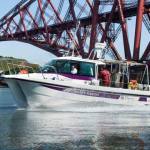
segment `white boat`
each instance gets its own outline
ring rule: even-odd
[[[85,108],[91,107],[93,108],[105,105],[105,104],[122,105],[128,106],[129,105],[139,105],[146,106],[150,105],[149,77],[148,73],[148,69],[147,65],[133,62],[96,60],[83,59],[80,57],[59,57],[54,59],[43,67],[42,73],[31,73],[23,74],[7,75],[3,75],[4,79],[7,83],[12,92],[19,107],[29,107],[47,106],[52,109],[59,110],[67,110]],[[125,89],[121,83],[119,86],[107,87],[99,85],[100,81],[98,74],[99,67],[104,66],[105,64],[112,74],[116,67],[121,75],[127,75],[128,85],[133,76],[133,71],[137,76],[136,72],[140,73],[138,84],[138,87],[129,89],[129,88]],[[71,74],[71,66],[75,65],[78,70],[77,74]]]

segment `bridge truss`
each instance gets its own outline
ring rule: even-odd
[[[150,42],[146,43],[146,49],[141,49],[141,38],[146,38],[141,36],[143,24],[150,35],[150,0],[21,0],[18,4],[3,17],[0,20],[0,41],[8,41],[13,40],[25,42],[41,48],[57,56],[61,56],[65,53],[68,53],[74,51],[75,54],[79,53],[84,58],[88,57],[94,47],[96,42],[106,42],[107,48],[105,51],[105,55],[109,55],[111,58],[120,60],[123,59],[141,61],[150,61]],[[116,42],[120,35],[123,40],[122,48],[116,48]],[[135,25],[132,29],[128,28],[128,22],[131,18],[135,18]],[[130,30],[135,30],[135,35],[129,35]],[[134,36],[134,43],[129,40],[130,36]],[[133,45],[133,49],[131,49],[131,45]],[[123,57],[121,53],[123,53]]]

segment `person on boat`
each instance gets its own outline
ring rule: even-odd
[[[20,70],[19,74],[28,74],[28,70],[24,69]]]
[[[102,66],[99,74],[99,75],[102,80],[102,85],[105,86],[110,86],[111,80],[111,75],[109,71],[109,69],[108,71],[104,65],[103,68]]]
[[[77,69],[74,65],[72,65],[71,70],[71,74],[77,74],[78,70]]]
[[[130,89],[134,89],[134,90],[138,89],[138,85],[137,80],[130,80],[128,87]]]

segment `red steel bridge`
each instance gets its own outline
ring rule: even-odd
[[[146,48],[141,47],[141,39],[150,37],[143,37],[142,35],[143,25],[149,35],[150,33],[150,0],[22,0],[3,17],[0,20],[0,41],[9,41],[13,40],[28,43],[41,48],[57,56],[61,56],[64,52],[68,53],[72,51],[81,55],[85,58],[88,57],[94,47],[96,42],[106,42],[107,48],[104,53],[105,55],[109,55],[111,58],[120,60],[123,59],[141,61],[150,61],[150,42],[144,43]],[[117,38],[121,38],[123,42],[122,47],[118,49],[116,45]],[[133,17],[135,21],[135,25],[132,26],[132,29],[128,27],[128,23]],[[130,30],[134,30],[135,35],[131,35],[129,34]],[[130,36],[134,39],[133,41],[129,40]],[[121,55],[122,52],[124,56]]]

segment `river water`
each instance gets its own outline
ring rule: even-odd
[[[0,150],[150,150],[150,110],[148,109],[128,107],[122,108],[114,106],[110,107],[103,107],[93,113],[90,109],[85,112],[57,112],[42,108],[22,109],[18,109],[14,107],[14,102],[12,102],[12,98],[9,91],[5,89],[0,97],[1,103],[0,116]],[[8,98],[7,102],[12,103],[12,106],[6,107],[6,100],[4,100]],[[3,103],[5,103],[4,107],[2,107]],[[6,98],[6,95],[11,96]]]

